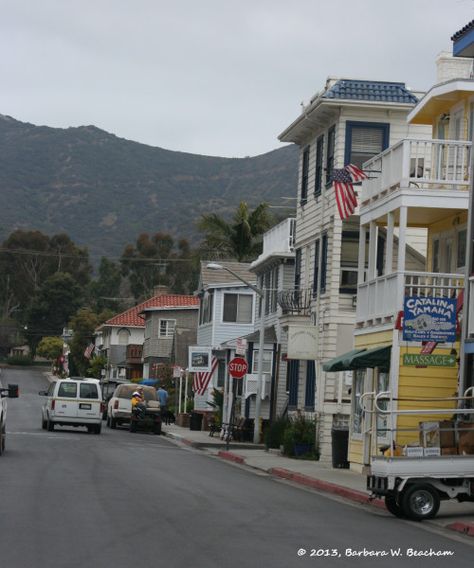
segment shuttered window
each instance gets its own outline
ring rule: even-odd
[[[304,149],[303,156],[302,168],[301,189],[301,200],[302,204],[306,203],[307,199],[308,182],[309,168],[309,159],[310,147],[308,146]]]
[[[306,363],[306,376],[305,399],[305,410],[314,410],[315,402],[315,381],[316,377],[315,368],[315,361],[308,360]]]
[[[351,163],[361,168],[364,163],[388,147],[389,137],[389,124],[383,123],[361,123],[349,121],[346,124],[346,140],[345,163]]]
[[[289,409],[296,409],[298,402],[298,394],[299,372],[299,360],[289,360],[287,367],[287,389],[289,393],[289,397],[288,404]]]
[[[315,189],[314,191],[316,197],[321,194],[322,181],[323,167],[323,155],[324,139],[324,135],[322,135],[317,139],[316,148],[316,159],[315,182]]]
[[[331,185],[331,177],[334,166],[335,141],[335,126],[333,126],[328,130],[327,139],[327,145],[326,168],[326,185]]]

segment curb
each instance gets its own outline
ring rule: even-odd
[[[242,457],[227,451],[220,451],[217,453],[218,457],[219,457],[225,460],[235,462],[233,463],[245,464],[245,459]]]
[[[445,526],[449,529],[458,532],[468,536],[474,537],[474,524],[461,522],[456,522]]]

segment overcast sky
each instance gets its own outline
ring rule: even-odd
[[[0,0],[0,113],[35,124],[63,127],[93,124],[116,135],[155,146],[201,154],[242,157],[264,153],[279,146],[277,136],[299,115],[301,101],[307,101],[323,87],[328,76],[400,81],[415,89],[428,89],[435,81],[435,57],[440,51],[452,49],[451,35],[474,18],[474,0],[73,0]]]

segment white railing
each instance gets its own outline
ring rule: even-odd
[[[266,232],[263,237],[263,252],[254,263],[259,263],[264,259],[276,253],[290,253],[294,252],[296,222],[296,218],[287,218]]]
[[[383,321],[396,316],[399,311],[403,309],[403,300],[405,296],[441,297],[450,298],[456,297],[464,285],[464,276],[459,274],[416,272],[396,272],[388,275],[384,275],[358,285],[356,320],[358,324],[376,320]]]
[[[471,142],[448,140],[430,140],[404,139],[365,163],[363,167],[370,178],[362,183],[361,199],[362,205],[390,189],[400,187],[418,189],[437,189],[468,190],[471,175],[470,164]]]
[[[468,330],[468,335],[473,337],[474,333],[474,277],[470,275],[469,280],[469,301]]]

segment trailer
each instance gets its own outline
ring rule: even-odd
[[[472,386],[460,397],[452,397],[448,399],[424,399],[424,402],[436,400],[445,402],[452,401],[458,405],[456,408],[422,408],[406,410],[392,410],[397,399],[392,398],[390,392],[384,392],[374,396],[374,410],[365,409],[363,400],[362,405],[364,412],[372,412],[378,415],[388,415],[390,424],[388,428],[390,443],[384,450],[384,455],[375,455],[371,457],[370,471],[367,477],[367,488],[371,493],[371,498],[383,498],[387,509],[393,515],[419,521],[435,517],[438,512],[441,501],[454,499],[459,502],[474,501],[474,448],[467,448],[470,453],[459,455],[432,455],[434,448],[417,448],[407,446],[401,450],[402,455],[397,455],[395,439],[397,431],[394,425],[394,416],[402,414],[429,415],[429,416],[450,414],[455,418],[453,434],[457,442],[467,432],[474,434],[474,422],[470,422],[474,415],[474,409],[470,407],[474,399]]]

